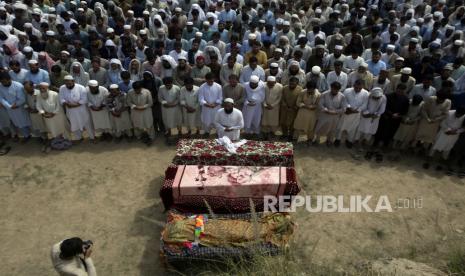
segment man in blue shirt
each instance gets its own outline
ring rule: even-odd
[[[368,70],[375,76],[378,76],[381,70],[385,70],[386,68],[386,63],[380,60],[381,56],[381,52],[377,51],[376,51],[372,53],[372,59],[367,62],[368,66]]]

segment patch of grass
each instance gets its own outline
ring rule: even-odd
[[[465,275],[465,249],[459,249],[461,250],[456,250],[451,253],[447,266],[448,272],[451,275]]]

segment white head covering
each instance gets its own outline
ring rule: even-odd
[[[267,81],[270,82],[275,82],[276,80],[277,79],[273,76],[268,76]]]
[[[405,67],[401,69],[401,74],[405,74],[410,75],[412,73],[412,69],[408,67]]]
[[[112,84],[108,87],[111,89],[118,89],[119,88],[118,84]]]
[[[258,83],[259,81],[259,77],[255,75],[252,75],[250,78],[250,82],[253,83]]]
[[[311,68],[312,74],[318,75],[316,74],[320,74],[321,70],[322,69],[318,66],[314,66]]]
[[[88,82],[88,86],[90,86],[94,87],[98,86],[98,81],[96,80],[91,80]]]
[[[66,75],[64,78],[64,80],[74,80],[73,76],[69,75]]]
[[[378,87],[374,88],[371,91],[371,95],[375,97],[381,97],[383,95],[383,91],[382,88]]]
[[[231,98],[226,98],[224,101],[224,103],[230,103],[234,104],[234,100]]]

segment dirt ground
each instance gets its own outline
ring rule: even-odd
[[[174,155],[174,147],[168,147],[159,139],[151,148],[135,143],[127,144],[101,143],[96,145],[85,143],[64,152],[53,151],[47,155],[42,154],[37,143],[31,142],[26,145],[12,144],[13,148],[9,154],[0,158],[0,241],[2,245],[0,275],[55,275],[49,257],[51,245],[67,237],[78,236],[95,241],[94,261],[99,275],[166,275],[159,261],[159,238],[164,219],[163,208],[158,192],[163,179],[164,170]],[[296,147],[296,168],[304,190],[303,195],[387,195],[393,204],[400,198],[423,198],[423,208],[395,210],[391,213],[359,213],[345,214],[309,213],[302,209],[295,215],[299,225],[295,239],[299,247],[296,251],[305,263],[314,263],[328,265],[339,271],[354,269],[361,261],[385,257],[402,257],[430,264],[442,268],[451,252],[459,247],[465,247],[465,188],[463,180],[432,171],[423,171],[419,158],[405,157],[397,162],[386,161],[380,165],[364,161],[355,161],[345,149],[310,148]]]

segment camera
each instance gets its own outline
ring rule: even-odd
[[[86,251],[93,245],[93,241],[89,240],[85,240],[87,241],[83,241],[84,249]]]

